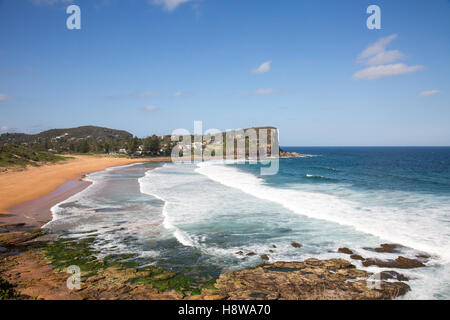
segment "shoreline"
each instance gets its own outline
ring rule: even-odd
[[[55,190],[48,194],[43,196],[9,208],[10,213],[2,216],[2,223],[9,224],[25,223],[27,227],[41,227],[53,219],[52,215],[51,208],[61,202],[82,191],[92,184],[91,182],[80,179],[76,180],[69,180]]]
[[[125,158],[89,156],[75,156],[74,159],[70,159],[63,163],[53,164],[47,164],[37,167],[28,167],[24,170],[20,171],[10,171],[0,173],[0,179],[2,182],[0,185],[0,225],[17,224],[25,224],[26,228],[35,227],[41,227],[52,219],[51,211],[51,207],[75,194],[80,192],[89,186],[91,182],[82,180],[83,176],[95,172],[101,171],[111,167],[147,162],[166,162],[171,160],[167,157],[155,158],[141,158],[137,159]]]
[[[108,168],[146,162],[172,162],[171,157],[137,158],[124,158],[103,156],[77,155],[62,163],[46,164],[36,167],[27,166],[24,170],[0,172],[0,179],[2,183],[0,187],[0,225],[25,224],[26,228],[41,227],[52,220],[51,208],[55,205],[80,192],[92,183],[81,179],[86,175],[95,172],[102,171]],[[284,158],[299,157],[296,155],[291,155]],[[210,159],[201,159],[205,161]]]
[[[404,295],[411,290],[406,276],[393,270],[423,267],[426,257],[418,259],[410,259],[400,256],[396,259],[380,260],[375,257],[362,257],[355,254],[348,248],[339,248],[335,253],[348,254],[350,259],[334,258],[326,260],[311,258],[300,261],[276,261],[268,263],[270,253],[261,252],[257,253],[261,258],[261,264],[231,272],[222,272],[218,278],[185,287],[189,279],[184,273],[176,274],[169,269],[153,268],[131,268],[120,261],[130,257],[125,254],[118,255],[112,260],[107,259],[99,260],[93,259],[92,249],[86,241],[71,240],[70,242],[54,238],[43,229],[32,230],[33,225],[39,227],[52,219],[50,208],[56,204],[87,188],[92,182],[82,180],[82,173],[76,179],[70,179],[48,194],[9,208],[11,214],[0,217],[9,220],[10,227],[3,225],[4,219],[0,223],[0,228],[7,233],[0,234],[0,246],[4,247],[0,255],[7,257],[2,264],[5,266],[4,279],[16,287],[17,299],[166,299],[172,300],[185,299],[207,300],[262,299],[266,300],[285,299],[393,299]],[[83,287],[74,293],[65,287],[67,276],[60,267],[63,262],[64,267],[81,263],[83,268],[82,279]],[[363,265],[394,269],[380,272],[380,287],[375,289],[370,279],[374,273],[358,268],[354,263],[360,259]],[[376,252],[396,253],[401,246],[394,244],[381,244],[379,248],[372,248]],[[15,227],[14,223],[26,223],[25,229],[16,233]],[[123,166],[128,164],[118,164],[90,172],[96,172],[113,167]],[[295,288],[282,286],[286,282],[295,283]],[[112,282],[105,280],[113,273],[116,280]],[[300,248],[301,244],[292,241],[291,247]],[[146,162],[147,159],[138,159],[130,164]],[[161,159],[149,159],[154,162],[165,162]],[[235,285],[237,283],[245,283],[245,287]]]

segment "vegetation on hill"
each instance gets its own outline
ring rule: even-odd
[[[0,135],[0,145],[10,145],[27,147],[35,151],[39,151],[59,153],[104,153],[117,152],[121,149],[127,149],[127,145],[133,138],[132,134],[124,131],[92,126],[85,126],[81,127],[66,129],[54,129],[31,135],[20,133],[8,133]]]
[[[0,135],[0,143],[6,143],[12,141],[16,143],[30,143],[42,140],[52,140],[56,139],[58,140],[67,137],[77,139],[84,139],[93,138],[101,140],[113,139],[122,140],[126,140],[133,137],[133,135],[126,131],[93,126],[81,126],[81,127],[62,129],[52,129],[36,134],[12,133],[8,133]]]
[[[0,145],[0,167],[22,166],[31,165],[35,166],[44,163],[54,163],[54,162],[66,160],[66,158],[49,152],[39,151],[35,151],[27,147],[23,146],[13,146],[9,145],[5,146]]]
[[[13,133],[7,133],[0,135],[0,166],[33,165],[45,162],[53,162],[65,159],[55,154],[122,154],[135,157],[156,156],[170,156],[173,148],[177,143],[171,139],[171,135],[159,136],[154,135],[143,138],[134,137],[127,131],[91,126],[83,126],[78,128],[60,129],[54,129],[35,134]],[[207,149],[214,156],[218,146],[213,145],[216,137],[196,137],[191,134],[191,144],[188,149],[193,154],[195,150],[201,149],[203,154]],[[245,129],[247,133],[235,132],[234,142],[236,149],[238,136],[245,137],[245,154],[249,155],[249,144],[248,129],[254,129],[259,139],[260,130],[267,129],[270,136],[270,129],[277,129],[273,127],[257,127]],[[224,131],[222,135],[223,139],[222,148],[225,153],[227,140]],[[268,144],[268,151],[272,147]]]

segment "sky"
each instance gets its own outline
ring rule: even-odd
[[[196,120],[202,121],[204,130],[213,128],[221,130],[271,125],[279,128],[281,146],[450,146],[450,0],[417,1],[309,0],[89,0],[0,0],[0,132],[19,132],[34,133],[49,129],[93,125],[126,130],[137,136],[170,134],[175,129],[183,128],[192,132]],[[81,29],[68,29],[66,8],[74,3],[81,9]],[[368,29],[366,22],[370,15],[366,11],[371,4],[379,6],[381,13],[381,29]]]

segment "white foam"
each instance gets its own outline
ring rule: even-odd
[[[132,164],[110,167],[103,170],[94,172],[84,176],[82,180],[91,183],[86,188],[66,199],[58,203],[50,208],[52,215],[52,220],[43,225],[42,228],[46,228],[51,223],[61,218],[61,215],[64,211],[61,206],[68,203],[77,201],[84,198],[88,198],[92,191],[96,189],[100,189],[103,181],[104,183],[104,174],[111,171],[124,168],[135,166],[141,163],[134,163]]]
[[[271,187],[265,184],[263,179],[259,178],[252,174],[241,171],[234,167],[205,162],[198,164],[196,171],[219,183],[229,187],[238,189],[248,194],[258,198],[275,202],[296,213],[312,218],[325,220],[352,227],[359,231],[379,237],[388,241],[397,243],[433,254],[437,254],[446,262],[450,262],[450,232],[448,224],[442,224],[437,220],[428,218],[426,213],[430,214],[434,212],[414,213],[380,207],[363,207],[359,204],[329,194]],[[439,208],[448,212],[448,208]]]
[[[150,195],[164,202],[162,211],[163,221],[163,226],[172,232],[177,241],[186,246],[190,246],[192,247],[196,245],[196,242],[185,232],[184,232],[173,224],[171,217],[168,213],[168,209],[171,204],[167,199],[160,195],[160,189],[161,185],[159,185],[162,181],[154,181],[157,177],[162,178],[159,175],[159,170],[167,168],[169,165],[165,163],[162,167],[153,169],[146,172],[145,176],[139,179],[138,180],[140,187],[140,191],[141,193]]]

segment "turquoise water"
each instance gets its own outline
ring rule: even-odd
[[[425,268],[398,271],[410,277],[412,290],[405,298],[450,299],[450,148],[284,148],[313,156],[308,158],[280,159],[280,170],[276,176],[260,176],[259,165],[206,163],[194,164],[143,164],[114,168],[89,175],[87,179],[94,182],[90,187],[53,208],[54,220],[45,227],[71,237],[96,236],[95,246],[101,251],[99,257],[114,253],[137,253],[136,260],[143,265],[153,264],[173,270],[186,272],[188,266],[204,274],[216,277],[221,272],[257,265],[262,262],[259,254],[268,254],[271,260],[300,260],[310,257],[326,258],[347,256],[336,252],[337,248],[345,246],[365,257],[396,258],[399,254],[377,253],[368,249],[386,242],[400,243],[405,246],[400,254],[412,258],[420,252],[426,252],[432,256]],[[293,241],[303,244],[301,248],[291,247]],[[379,268],[366,268],[378,272]],[[245,256],[253,251],[255,256]]]

